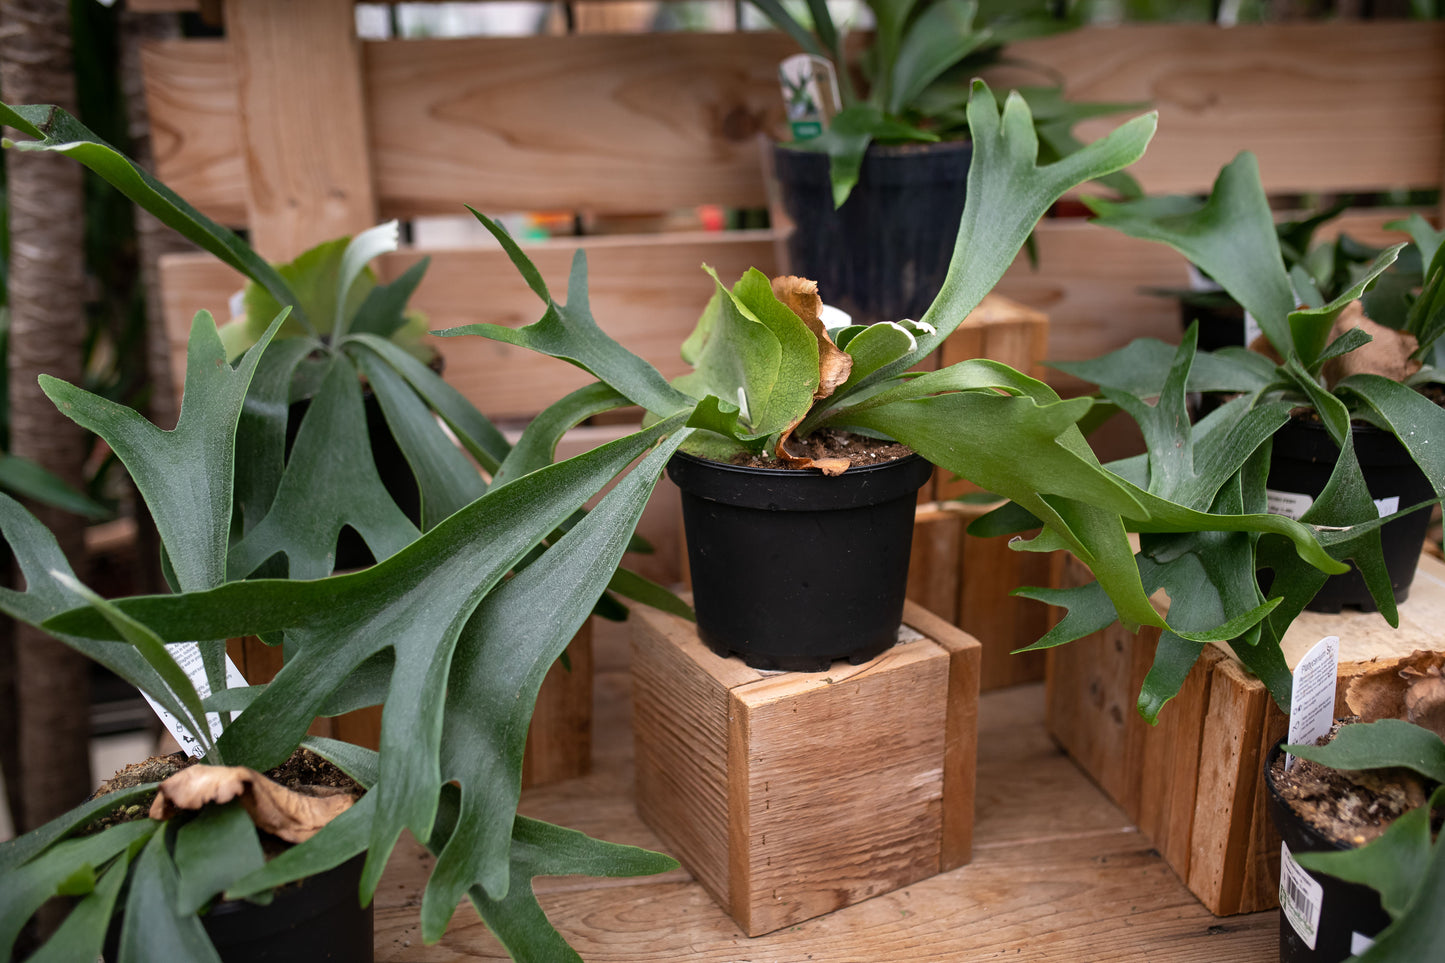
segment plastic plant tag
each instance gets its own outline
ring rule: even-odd
[[[1313,505],[1314,498],[1308,495],[1271,489],[1266,489],[1267,502],[1266,507],[1267,512],[1297,520]],[[1400,503],[1399,495],[1373,499],[1379,517],[1383,518],[1399,511]]]
[[[1375,941],[1372,937],[1366,936],[1358,932],[1352,932],[1351,937],[1351,941],[1350,952],[1352,956],[1357,956],[1373,946]]]
[[[1310,508],[1314,500],[1312,496],[1303,494],[1286,492],[1272,489],[1266,489],[1266,511],[1271,514],[1280,515],[1297,520]]]
[[[1314,645],[1299,662],[1293,671],[1293,689],[1287,742],[1297,745],[1313,744],[1322,736],[1328,734],[1333,724],[1339,649],[1339,639],[1335,636],[1327,636]],[[1285,768],[1290,768],[1294,761],[1291,755],[1285,754]]]
[[[787,116],[794,139],[800,141],[820,136],[842,102],[833,65],[825,58],[808,54],[798,54],[781,61],[778,72]]]
[[[166,649],[191,680],[202,701],[211,694],[198,646],[195,642],[168,643]],[[166,729],[174,735],[183,750],[191,757],[198,758],[204,754],[204,748],[181,721],[142,691],[144,697]],[[225,660],[227,688],[245,687],[249,684],[228,656]],[[207,720],[213,739],[220,737],[222,726],[218,713],[207,713]]]
[[[1281,866],[1279,890],[1279,902],[1285,918],[1295,931],[1312,951],[1316,946],[1323,893],[1322,887],[1294,860],[1286,844],[1281,843]]]

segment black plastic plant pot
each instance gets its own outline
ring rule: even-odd
[[[320,960],[341,963],[371,963],[374,957],[373,906],[359,906],[359,883],[365,859],[364,853],[332,869],[276,889],[272,902],[264,905],[242,900],[221,900],[200,918],[223,963],[313,963]],[[113,924],[105,956],[110,962],[118,959],[117,944],[120,928]]]
[[[1296,864],[1286,866],[1282,850],[1280,897],[1280,963],[1338,963],[1358,953],[1391,922],[1382,907],[1377,893],[1370,888],[1327,875],[1309,872]],[[1350,848],[1327,837],[1297,813],[1277,791],[1274,781],[1274,764],[1282,749],[1277,742],[1266,759],[1264,772],[1271,819],[1289,853],[1338,851]],[[1301,920],[1298,926],[1290,917]]]
[[[1273,502],[1284,507],[1304,505],[1297,496],[1317,497],[1324,489],[1340,453],[1321,423],[1293,418],[1274,435],[1267,485]],[[1355,449],[1371,498],[1385,501],[1386,513],[1434,498],[1431,483],[1396,438],[1388,432],[1357,421],[1352,430]],[[1431,509],[1425,508],[1388,523],[1380,529],[1384,558],[1397,602],[1403,602],[1408,596],[1428,527]],[[1360,573],[1353,566],[1350,572],[1330,577],[1307,607],[1311,611],[1336,613],[1346,606],[1369,611],[1377,608]]]
[[[774,167],[783,210],[795,226],[787,240],[788,271],[816,281],[823,301],[850,314],[856,325],[921,318],[940,290],[952,255],[964,204],[971,149],[969,142],[943,142],[869,147],[856,185],[842,208],[834,208],[827,155],[782,144],[774,145]]]
[[[1216,351],[1226,347],[1245,346],[1245,334],[1246,330],[1243,307],[1221,292],[1208,292],[1201,296],[1179,298],[1181,327],[1186,330],[1193,321],[1199,321],[1197,351]]]
[[[860,664],[895,644],[904,604],[917,491],[932,473],[932,465],[916,455],[873,466],[855,467],[834,478],[817,471],[738,467],[678,453],[669,461],[668,474],[681,490],[684,524],[699,636],[717,655],[740,655],[752,667],[771,670],[826,671],[837,658]]]

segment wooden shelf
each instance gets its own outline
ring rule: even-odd
[[[535,887],[551,920],[588,963],[887,960],[893,963],[1006,959],[1024,961],[1168,961],[1175,963],[1277,960],[1278,918],[1276,911],[1219,919],[1203,908],[1118,808],[1056,747],[1043,730],[1043,686],[1034,684],[986,693],[981,698],[974,858],[970,865],[766,936],[749,940],[694,879],[682,871],[636,880],[540,878]],[[634,806],[629,684],[624,655],[603,640],[598,651],[593,775],[524,791],[521,811],[611,840],[661,849],[657,837],[640,821]],[[460,907],[443,941],[424,947],[418,925],[421,890],[433,859],[405,835],[375,897],[377,961],[471,961],[508,959],[468,903]]]

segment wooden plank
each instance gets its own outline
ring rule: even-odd
[[[1260,745],[1269,695],[1263,684],[1249,675],[1236,661],[1220,660],[1213,670],[1201,742],[1201,753],[1191,855],[1186,878],[1190,889],[1217,915],[1230,915],[1241,911],[1255,798],[1263,761]]]
[[[377,223],[377,208],[367,147],[367,119],[362,102],[360,50],[355,36],[353,0],[309,0],[303,5],[284,0],[247,0],[224,5],[225,23],[237,91],[237,133],[245,161],[247,222],[252,246],[267,259],[285,262],[323,240],[359,232]]]
[[[1149,193],[1195,192],[1208,188],[1219,168],[1243,149],[1258,155],[1267,189],[1272,193],[1343,192],[1440,185],[1445,131],[1445,22],[1335,20],[1330,22],[1253,25],[1224,28],[1206,24],[1133,24],[1095,27],[1010,45],[1009,56],[1046,65],[1066,79],[1066,92],[1072,99],[1113,102],[1147,102],[1160,113],[1159,131],[1144,158],[1131,170]],[[1119,123],[1117,117],[1082,123],[1076,132],[1087,142]],[[1371,149],[1359,151],[1337,147],[1340,131]]]
[[[586,775],[591,766],[593,689],[592,622],[590,618],[566,648],[567,667],[559,660],[550,667],[539,691],[523,754],[523,786],[538,785]]]
[[[976,803],[979,733],[979,707],[981,647],[977,639],[959,630],[942,617],[915,603],[908,603],[904,615],[905,623],[935,642],[949,653],[949,666],[943,778],[943,804],[939,864],[940,871],[949,871],[972,860]]]
[[[488,211],[575,209],[602,212],[660,211],[704,203],[759,208],[766,204],[756,136],[783,123],[775,64],[795,49],[780,33],[599,35],[562,37],[470,38],[364,42],[366,116],[379,210],[383,218],[459,213],[463,202]],[[244,205],[245,182],[216,160],[244,154],[232,104],[225,105],[226,80],[236,70],[230,43],[207,41],[205,57],[185,48],[193,41],[168,41],[147,48],[147,77],[164,86],[152,99],[153,123],[173,134],[157,144],[156,167],[162,179],[206,212],[233,212]]]
[[[836,663],[825,682],[817,674],[783,673],[732,690],[729,795],[734,807],[730,843],[730,911],[750,937],[770,932],[933,875],[939,871],[949,660],[945,651],[927,639],[899,645],[861,667]]]
[[[963,521],[958,513],[931,504],[920,506],[916,513],[910,554],[907,594],[908,600],[939,616],[948,623],[955,624],[958,610],[958,585]]]
[[[730,842],[728,782],[728,714],[731,686],[762,678],[739,660],[719,660],[715,674],[688,671],[698,658],[711,656],[683,621],[638,609],[634,614],[632,661],[638,811],[644,820],[659,831],[671,852],[686,855],[699,882],[726,907],[729,901],[728,865]],[[668,819],[669,813],[689,812],[688,820]]]
[[[788,39],[774,33],[734,33],[381,41],[364,44],[368,116],[380,213],[386,217],[455,212],[461,200],[489,210],[566,209],[629,212],[713,203],[752,208],[766,205],[753,135],[781,122],[774,66],[793,49]],[[1136,172],[1150,192],[1202,192],[1240,148],[1257,152],[1271,192],[1351,191],[1440,184],[1445,124],[1445,23],[1345,22],[1231,27],[1159,24],[1095,27],[1017,44],[1010,50],[1061,72],[1074,98],[1152,102],[1161,112],[1160,132]],[[219,159],[243,156],[242,139],[215,93],[232,67],[228,45],[208,42],[208,57],[181,52],[184,40],[150,48],[150,75],[166,85],[152,96],[152,122],[173,133],[156,146],[161,177],[208,212],[243,208],[245,185]],[[1336,148],[1338,133],[1343,130],[1371,146],[1369,152]],[[1080,125],[1086,141],[1119,122],[1113,117]]]
[[[207,215],[231,227],[245,226],[247,213],[246,162],[237,121],[238,95],[230,45],[221,39],[149,41],[141,45],[141,64],[157,175],[170,187]]]
[[[1199,776],[1201,742],[1211,688],[1210,684],[1214,665],[1227,656],[1217,648],[1207,647],[1187,677],[1179,693],[1161,714],[1154,731],[1141,733],[1139,758],[1140,780],[1136,822],[1182,879],[1188,878]]]
[[[957,513],[964,528],[961,545],[957,625],[980,640],[983,646],[981,688],[989,690],[1044,678],[1045,653],[1041,651],[1014,654],[1016,650],[1039,640],[1053,624],[1048,606],[1035,601],[1011,596],[1010,591],[1022,586],[1054,586],[1061,559],[1054,553],[1017,552],[1009,547],[1009,538],[983,538],[967,534],[967,526],[997,504],[945,503],[948,510]]]
[[[710,295],[710,281],[698,266],[706,260],[725,279],[736,279],[751,265],[769,273],[773,263],[773,248],[765,232],[727,232],[617,239],[603,238],[550,242],[527,249],[559,300],[563,299],[573,254],[579,247],[587,250],[591,272],[591,307],[602,328],[672,377],[688,371],[678,352]],[[490,418],[527,417],[592,379],[579,369],[547,357],[477,337],[439,339],[437,343],[445,362],[444,377]],[[432,266],[412,301],[435,330],[483,321],[516,327],[539,319],[544,308],[499,248],[431,250]],[[193,314],[203,308],[225,318],[227,297],[242,286],[241,277],[207,255],[171,255],[162,259],[161,270],[167,330],[175,362],[183,366],[185,343]],[[382,258],[380,272],[390,277],[418,258],[418,252],[399,253]]]

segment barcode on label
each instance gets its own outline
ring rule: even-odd
[[[1321,909],[1322,887],[1304,871],[1293,858],[1287,846],[1282,842],[1279,899],[1285,917],[1296,932],[1312,951],[1315,947]]]

